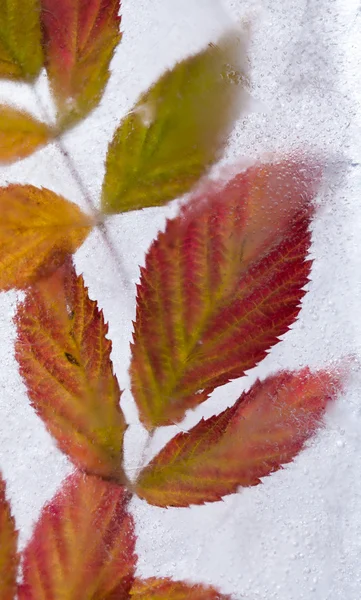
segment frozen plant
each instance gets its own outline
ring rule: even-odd
[[[230,30],[226,36],[175,65],[145,92],[117,128],[108,149],[100,208],[89,207],[89,214],[49,189],[13,184],[0,189],[0,290],[25,290],[15,318],[17,330],[16,356],[31,404],[75,469],[40,515],[31,538],[20,557],[17,548],[17,531],[5,493],[5,483],[0,479],[0,600],[152,600],[205,600],[230,598],[207,585],[156,578],[141,580],[136,575],[135,533],[129,502],[134,494],[159,507],[183,507],[217,501],[241,487],[253,486],[293,459],[320,425],[326,406],[341,388],[340,375],[330,370],[288,372],[282,371],[256,383],[226,410],[175,436],[133,479],[124,469],[124,436],[127,426],[121,407],[121,392],[110,360],[111,346],[102,312],[89,296],[82,276],[76,273],[71,256],[96,226],[107,239],[106,221],[111,214],[157,206],[190,192],[175,218],[169,220],[148,251],[138,287],[130,369],[132,392],[142,423],[151,436],[157,428],[180,422],[187,411],[206,401],[214,390],[255,367],[295,322],[310,273],[310,230],[321,173],[310,159],[283,157],[244,170],[234,167],[223,180],[201,179],[220,157],[234,123],[244,105],[247,80],[239,34]],[[0,106],[0,159],[5,164],[22,158],[50,142],[62,148],[62,135],[80,122],[99,104],[109,77],[109,63],[120,38],[120,0],[9,0],[0,4],[0,76],[32,84],[45,66],[56,109],[56,121],[48,124],[7,105]]]

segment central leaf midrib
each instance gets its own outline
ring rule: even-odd
[[[225,301],[228,305],[235,299],[237,291],[235,290],[231,297],[225,298],[224,295],[224,289],[228,282],[223,282],[218,293],[215,298],[215,302],[211,305],[209,309],[205,314],[194,334],[191,339],[186,352],[186,357],[180,366],[175,372],[169,387],[167,385],[167,397],[172,395],[180,384],[184,375],[189,367],[189,360],[191,357],[193,352],[197,349],[197,345],[206,331],[210,320],[216,314],[225,306]],[[242,320],[246,319],[255,311],[259,309],[259,305],[255,307],[253,307],[242,316]],[[265,297],[266,302],[275,292],[274,290]],[[189,394],[196,393],[194,392],[185,392],[180,395],[181,398]],[[263,277],[263,273],[259,273],[259,277]],[[253,280],[255,284],[258,278]],[[243,269],[241,268],[240,273],[241,274]],[[286,256],[292,251],[290,250]]]
[[[179,385],[187,369],[188,362],[197,347],[198,342],[199,342],[207,329],[209,323],[213,316],[218,313],[225,304],[225,300],[231,301],[236,296],[236,290],[230,298],[225,299],[224,294],[224,290],[228,282],[228,278],[227,281],[223,281],[219,289],[218,293],[214,294],[215,301],[210,304],[208,309],[205,313],[198,326],[195,330],[189,341],[188,347],[186,349],[185,358],[182,362],[179,369],[175,371],[170,384],[167,388],[167,397],[171,396]],[[211,261],[207,260],[208,291],[211,298],[210,281],[210,271],[209,267]],[[209,243],[208,245],[207,257],[209,254]],[[206,239],[209,240],[209,235]]]

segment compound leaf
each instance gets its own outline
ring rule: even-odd
[[[298,315],[311,264],[306,259],[310,244],[309,225],[313,210],[310,200],[314,196],[318,174],[305,164],[286,161],[278,163],[254,167],[238,175],[224,186],[209,184],[186,205],[179,216],[168,222],[164,233],[160,233],[148,252],[137,291],[137,308],[132,349],[131,375],[133,392],[143,424],[149,429],[182,419],[186,410],[205,400],[213,389],[243,375],[246,370],[254,367],[289,328]]]
[[[0,163],[10,163],[29,156],[42,146],[49,142],[52,137],[52,131],[46,124],[39,121],[30,114],[5,105],[0,105]]]
[[[283,372],[269,377],[263,382],[257,381],[247,393],[243,393],[235,405],[218,415],[202,421],[188,432],[179,434],[171,440],[141,473],[136,488],[138,495],[156,506],[185,506],[220,500],[222,496],[236,492],[239,486],[253,486],[259,484],[261,478],[281,468],[282,464],[290,462],[302,449],[306,441],[318,428],[327,404],[340,391],[340,378],[336,373],[323,371],[313,374],[307,369],[295,373]]]
[[[23,582],[19,590],[19,600],[77,600],[81,599],[94,600],[126,600],[129,596],[129,590],[133,580],[136,557],[134,553],[135,539],[133,519],[127,511],[129,496],[122,486],[77,472],[67,479],[59,492],[43,510],[32,537],[23,554]]]
[[[47,189],[42,189],[29,185],[12,185],[0,189],[0,290],[8,290],[14,287],[20,289],[24,288],[52,272],[62,264],[69,253],[75,252],[89,234],[93,225],[93,221],[89,216],[82,213],[76,205]]]
[[[18,80],[32,80],[38,75],[43,65],[43,52],[41,42],[40,11],[39,0],[0,0],[0,77]]]
[[[8,502],[5,495],[5,484],[0,474],[0,600],[11,600],[15,599],[18,562],[17,545],[18,534],[15,527],[15,522]]]
[[[230,596],[221,594],[213,588],[208,586],[194,584],[190,584],[169,579],[161,579],[152,578],[145,580],[135,580],[129,596],[135,600],[230,600]]]
[[[121,393],[110,361],[111,343],[106,337],[108,329],[95,301],[90,300],[82,277],[77,277],[73,266],[68,262],[49,278],[40,282],[28,290],[24,303],[20,305],[16,318],[18,336],[16,344],[16,356],[20,366],[20,372],[26,384],[31,402],[60,447],[78,467],[88,472],[123,482],[122,456],[123,436],[126,426],[119,404]]]
[[[166,72],[139,100],[133,109],[120,124],[109,147],[106,163],[106,172],[103,187],[102,209],[106,213],[116,213],[164,204],[168,201],[187,192],[218,158],[225,145],[232,126],[244,102],[244,76],[240,69],[238,38],[233,31],[217,45],[210,44],[205,50],[178,63],[173,69]]]
[[[115,48],[122,37],[119,31],[120,19],[119,15],[120,0],[42,0],[42,18],[45,41],[46,66],[58,112],[58,119],[60,128],[68,127],[83,118],[99,104],[110,75],[109,66]]]

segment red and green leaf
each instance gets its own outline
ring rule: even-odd
[[[212,587],[194,584],[190,584],[169,579],[161,579],[151,578],[146,580],[136,580],[130,592],[130,597],[135,600],[230,600],[230,596],[221,594]]]
[[[8,290],[14,287],[20,289],[25,288],[56,270],[64,261],[67,255],[76,251],[89,234],[94,223],[92,218],[81,211],[78,206],[49,190],[28,185],[14,185],[0,189],[0,290]]]
[[[108,329],[95,301],[90,300],[82,277],[77,277],[73,266],[69,261],[49,279],[40,282],[28,290],[24,303],[20,305],[16,318],[18,336],[16,344],[16,356],[20,366],[20,372],[26,384],[32,404],[63,452],[80,468],[88,472],[123,482],[122,455],[123,437],[126,426],[119,402],[121,394],[110,359],[111,343],[106,337]]]
[[[58,111],[58,119],[60,127],[64,128],[83,118],[99,104],[110,75],[109,67],[115,48],[122,37],[119,31],[120,19],[119,15],[120,0],[42,0],[42,17],[44,36],[46,66]]]
[[[153,206],[159,206],[187,192],[221,155],[235,120],[246,103],[245,93],[244,58],[245,50],[241,48],[238,32],[230,32],[216,45],[210,44],[205,50],[180,62],[167,72],[140,98],[135,106],[120,124],[109,147],[106,163],[106,171],[103,186],[102,210],[106,213],[118,213]]]
[[[43,52],[41,42],[40,11],[40,7],[39,0],[0,0],[0,77],[26,81],[34,79],[39,73],[43,65]]]
[[[127,600],[133,580],[136,558],[134,553],[135,539],[133,519],[128,511],[129,494],[121,486],[77,472],[68,478],[59,492],[43,510],[32,537],[23,554],[23,581],[19,591],[19,600]]]
[[[168,222],[164,233],[160,233],[147,255],[145,268],[141,268],[141,282],[137,289],[137,307],[131,368],[132,390],[144,425],[149,429],[181,420],[186,410],[205,400],[214,388],[241,376],[265,357],[267,352],[289,328],[297,317],[312,263],[306,259],[310,244],[309,225],[313,210],[311,203],[320,174],[306,164],[284,161],[279,163],[254,167],[238,175],[223,187],[212,183],[188,203],[178,217]]]
[[[220,500],[223,496],[236,492],[239,487],[253,486],[260,483],[260,479],[280,469],[282,465],[291,461],[302,449],[305,443],[319,426],[327,404],[334,399],[341,389],[340,376],[336,373],[322,371],[312,374],[307,368],[297,373],[283,372],[269,377],[263,382],[257,381],[247,393],[243,393],[236,404],[218,415],[202,421],[188,432],[179,434],[169,442],[142,472],[136,485],[136,491],[140,497],[157,506],[174,506],[181,507]]]
[[[5,484],[0,474],[0,600],[14,600],[16,591],[17,572],[19,560],[17,552],[17,544],[18,534],[15,526],[15,522],[8,502],[5,493]]]

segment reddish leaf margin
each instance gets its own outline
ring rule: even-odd
[[[6,488],[5,483],[0,474],[0,600],[12,600],[15,598],[17,573],[19,558],[17,550],[18,533],[15,526],[15,521],[11,513],[10,506],[6,498]]]
[[[215,388],[243,375],[245,371],[257,365],[297,318],[312,264],[306,260],[311,238],[309,227],[314,208],[312,201],[318,187],[320,171],[304,162],[286,159],[277,163],[253,167],[235,177],[226,184],[210,183],[192,198],[175,219],[168,221],[165,232],[159,234],[147,254],[145,268],[141,268],[141,281],[137,288],[137,308],[133,339],[131,368],[132,390],[143,424],[149,429],[181,420],[186,410],[204,401]]]
[[[108,327],[96,303],[90,299],[82,277],[77,275],[70,259],[51,277],[38,283],[28,290],[24,302],[19,306],[15,321],[17,326],[16,357],[32,404],[57,442],[61,450],[66,453],[76,466],[84,471],[124,483],[125,477],[122,465],[123,437],[127,426],[119,404],[121,393],[110,358],[112,343],[107,337]]]
[[[130,597],[136,600],[231,600],[230,596],[219,593],[215,588],[198,584],[192,584],[179,581],[174,581],[167,578],[163,579],[151,578],[146,580],[136,580],[130,592]]]
[[[43,510],[32,537],[23,554],[23,581],[19,588],[19,600],[58,600],[63,597],[69,600],[78,600],[82,598],[90,600],[126,600],[133,581],[136,561],[134,525],[132,516],[128,512],[129,493],[122,487],[93,476],[88,476],[76,471],[66,479],[59,492]]]
[[[276,471],[295,458],[320,425],[327,405],[342,390],[342,378],[339,373],[325,370],[313,373],[306,368],[298,372],[281,372],[267,378],[264,382],[257,381],[248,392],[242,394],[236,404],[217,415],[200,422],[188,432],[178,434],[169,442],[141,473],[136,484],[136,493],[150,503],[159,506],[174,506],[181,507],[220,500],[223,496],[236,492],[239,486],[247,487],[259,484],[262,478]]]

